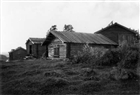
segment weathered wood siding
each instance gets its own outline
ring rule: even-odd
[[[85,44],[72,43],[70,45],[70,56],[74,56],[78,54],[78,52],[82,51]]]
[[[65,58],[66,56],[66,44],[62,43],[62,41],[60,39],[56,38],[53,40],[52,41],[48,46],[48,57],[53,58],[51,57],[55,57],[54,52],[54,48],[59,48],[59,58]]]
[[[36,45],[36,49],[37,47],[38,46],[38,57],[41,57],[46,51],[46,47],[45,46],[41,46],[41,44],[40,44]]]
[[[27,54],[29,55],[33,55],[35,57],[37,57],[37,52],[36,47],[37,49],[36,44],[32,44],[30,41],[26,46],[27,50]],[[32,46],[31,51],[32,51],[31,54],[30,53],[30,44]]]
[[[36,44],[33,44],[32,47],[32,55],[35,57],[37,57],[37,53],[36,50],[37,52],[36,48]]]
[[[115,42],[119,44],[120,44],[125,40],[128,42],[132,43],[136,41],[136,37],[135,34],[125,29],[118,26],[113,26],[109,28],[105,30],[104,30],[101,32],[99,33],[102,34]]]
[[[30,54],[30,51],[29,46],[32,45],[33,45],[29,40],[28,43],[26,45],[27,54]]]
[[[99,44],[91,44],[88,46],[95,47],[104,48],[108,49],[115,48],[118,46],[116,45],[109,45],[103,44],[105,45]]]
[[[124,34],[126,35],[120,34],[118,37],[118,42],[120,45],[123,41],[127,41],[129,43],[136,43],[137,41],[136,37],[135,37],[130,34]]]
[[[33,55],[35,57],[40,58],[43,54],[43,52],[44,54],[46,50],[46,46],[41,46],[41,44],[33,44],[30,42],[29,41],[26,45],[27,53],[29,56],[30,54],[30,44],[32,47],[31,51],[32,49],[32,54],[30,55]]]
[[[25,50],[19,49],[20,50],[16,50],[14,51],[9,53],[9,60],[19,60],[24,59],[27,53]]]

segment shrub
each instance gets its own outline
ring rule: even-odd
[[[118,65],[120,68],[131,69],[136,69],[137,67],[139,56],[139,47],[136,45],[132,45],[134,46],[130,45],[129,46],[127,45],[123,45],[123,46],[118,48],[118,51],[120,51],[120,55],[121,59],[119,63],[118,61]],[[125,44],[127,44],[126,42]]]
[[[97,64],[100,66],[117,66],[117,64],[120,60],[120,56],[119,52],[115,49],[110,49],[112,50],[109,50],[100,58],[96,61],[96,65]]]
[[[72,63],[75,63],[73,64],[78,63],[93,64],[97,59],[104,55],[104,53],[108,50],[102,47],[93,47],[95,48],[88,46],[90,45],[85,45],[82,51],[81,52],[77,52],[79,53],[74,57],[71,59]]]
[[[118,48],[116,48],[108,50],[105,54],[96,61],[96,65],[97,64],[101,66],[120,66],[122,68],[131,69],[135,69],[137,66],[139,54],[139,50],[138,46],[134,45],[128,45],[127,43],[123,43],[121,47],[120,45]]]
[[[139,54],[139,58],[137,66],[137,74],[140,78],[140,52]]]

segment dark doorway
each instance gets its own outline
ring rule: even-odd
[[[46,49],[45,56],[48,57],[48,46],[46,46]]]
[[[32,45],[29,45],[29,54],[32,54]]]
[[[55,47],[54,50],[54,57],[59,58],[59,47]]]

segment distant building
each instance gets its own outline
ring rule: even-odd
[[[122,44],[123,41],[127,41],[128,43],[133,44],[137,43],[139,38],[138,36],[139,36],[137,31],[130,29],[124,26],[117,23],[113,23],[113,22],[106,27],[98,31],[93,34],[94,33],[81,33],[70,31],[54,31],[56,30],[51,31],[47,34],[46,38],[42,45],[45,46],[46,46],[46,57],[50,57],[65,58],[70,58],[70,57],[75,55],[80,51],[82,50],[84,45],[87,44],[91,46],[92,47],[102,47],[109,48],[116,47]]]
[[[24,59],[27,53],[25,49],[21,47],[17,47],[19,48],[13,49],[9,52],[9,58],[10,62],[12,60],[20,60]]]
[[[42,46],[40,45],[44,42],[45,38],[30,38],[26,41],[26,45],[27,55],[31,55],[37,58],[39,58],[44,54],[46,50],[46,46]]]
[[[0,54],[0,62],[6,62],[8,59],[8,57],[4,55]]]

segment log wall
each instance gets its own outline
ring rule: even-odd
[[[54,52],[54,48],[59,48],[59,58],[65,58],[66,56],[66,44],[63,43],[60,39],[56,38],[53,40],[52,41],[48,46],[48,56],[51,58],[55,57]]]

